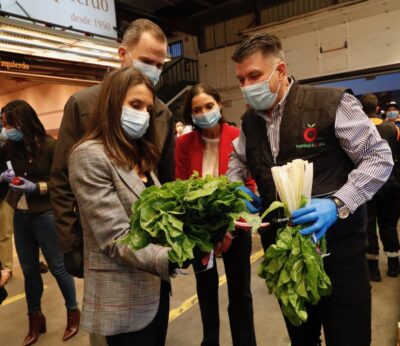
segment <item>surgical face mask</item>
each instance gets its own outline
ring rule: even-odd
[[[271,108],[275,102],[277,97],[277,92],[273,93],[270,91],[269,82],[278,65],[276,65],[272,72],[267,80],[262,82],[241,88],[244,97],[248,103],[254,110],[259,111],[267,110]],[[280,82],[277,90],[278,91],[280,87]]]
[[[197,126],[202,129],[207,129],[215,127],[218,123],[221,117],[221,115],[219,107],[215,107],[217,108],[213,109],[209,112],[205,113],[201,115],[192,115],[192,117],[193,123]]]
[[[23,132],[15,128],[11,128],[13,129],[6,129],[6,134],[7,138],[11,140],[12,141],[16,142],[22,140],[23,136]]]
[[[148,112],[142,111],[137,110],[123,105],[122,109],[121,120],[121,125],[126,134],[132,139],[137,139],[143,137],[146,131],[149,126],[150,116]]]
[[[386,113],[387,118],[390,119],[396,119],[394,118],[398,117],[399,113],[400,112],[396,110],[394,111],[390,111]]]
[[[143,74],[149,78],[153,84],[153,86],[156,86],[159,81],[160,76],[162,72],[162,70],[152,65],[144,63],[138,60],[133,59],[129,52],[128,53],[128,54],[131,58],[133,62],[132,66],[137,69]]]

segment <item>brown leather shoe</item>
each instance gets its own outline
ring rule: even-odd
[[[37,311],[27,315],[29,315],[29,332],[25,339],[23,343],[23,346],[28,346],[33,344],[37,342],[40,333],[45,333],[46,331],[46,321],[45,317],[42,313],[41,311]]]
[[[80,321],[80,310],[77,308],[73,310],[67,310],[67,325],[64,333],[63,340],[64,341],[66,341],[74,336],[78,333]]]

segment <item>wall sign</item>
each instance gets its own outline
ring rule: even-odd
[[[84,31],[88,33],[96,34],[113,38],[117,38],[115,6],[114,0],[18,0],[0,0],[1,11],[2,11],[26,17],[31,19],[35,19],[51,23]]]
[[[53,79],[59,78],[63,79],[84,81],[101,82],[108,70],[108,68],[104,66],[93,65],[85,63],[81,63],[33,56],[28,56],[19,54],[4,52],[0,52],[0,76],[6,75],[7,76],[22,76],[26,75],[26,78],[38,76],[42,78],[49,76]]]

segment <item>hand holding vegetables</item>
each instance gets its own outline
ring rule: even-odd
[[[316,198],[311,200],[311,204],[305,207],[299,209],[293,212],[291,221],[293,225],[300,225],[313,222],[313,224],[307,227],[300,230],[301,235],[307,235],[315,233],[316,239],[319,240],[324,236],[329,227],[335,223],[337,219],[337,210],[336,205],[331,198],[320,199]]]
[[[259,212],[261,211],[262,203],[261,198],[258,196],[246,186],[239,186],[238,189],[242,191],[248,195],[252,200],[251,201],[246,199],[244,199],[247,209],[249,212],[254,214]]]
[[[320,230],[319,238],[323,235],[321,230],[327,230],[323,227],[336,221],[336,205],[332,200],[311,199],[311,195],[313,176],[313,169],[312,164],[302,160],[295,160],[287,165],[272,168],[273,179],[281,201],[274,201],[261,217],[263,218],[270,212],[278,208],[283,208],[286,217],[293,217],[292,223],[279,228],[276,239],[276,243],[267,248],[264,259],[259,268],[258,275],[265,279],[269,292],[274,294],[279,301],[283,313],[293,325],[298,326],[307,320],[306,303],[317,304],[323,296],[329,295],[331,291],[331,282],[324,269],[323,262],[323,256],[326,249],[326,241],[324,237],[319,244],[315,244],[309,234],[314,232],[313,226],[316,231]],[[307,235],[302,235],[302,225],[293,226],[293,222],[299,223],[316,221],[314,225],[308,227]],[[327,202],[331,201],[335,212],[334,217],[331,212],[331,205]],[[306,205],[311,200],[312,204]]]
[[[201,179],[197,173],[188,180],[180,180],[166,183],[161,186],[151,186],[143,191],[139,200],[132,205],[132,212],[130,222],[131,230],[122,241],[134,250],[140,249],[151,243],[170,247],[169,256],[170,261],[182,266],[185,261],[193,259],[197,255],[192,251],[197,248],[202,251],[207,253],[211,251],[217,243],[223,239],[226,232],[235,230],[234,221],[242,217],[256,230],[260,225],[261,221],[258,215],[253,215],[247,212],[243,198],[251,199],[238,188],[242,183],[238,182],[230,183],[226,176],[215,177],[207,176]]]
[[[208,263],[208,258],[209,254],[202,251],[197,247],[193,247],[193,258],[185,261],[180,264],[175,262],[170,261],[169,264],[169,270],[170,274],[174,273],[175,269],[187,269],[190,265],[195,263],[199,263],[206,257]]]

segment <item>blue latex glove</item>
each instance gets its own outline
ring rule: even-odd
[[[7,169],[7,170],[2,173],[1,172],[0,178],[0,182],[5,182],[10,183],[11,181],[15,176],[15,174],[13,170],[11,169]]]
[[[243,199],[249,212],[252,213],[257,213],[261,211],[262,205],[262,201],[260,197],[258,196],[246,186],[239,186],[238,189],[239,189],[248,195],[252,198],[252,201],[247,200]]]
[[[26,194],[29,194],[35,192],[37,188],[37,185],[28,180],[21,177],[20,176],[20,180],[24,183],[21,185],[15,185],[11,184],[9,185],[12,190],[18,192]]]
[[[308,223],[312,223],[311,225],[301,230],[300,233],[304,235],[315,233],[315,238],[318,240],[322,238],[330,226],[336,222],[337,218],[337,209],[336,205],[333,200],[329,198],[321,199],[316,198],[311,200],[311,204],[305,207],[301,208],[297,210],[292,213],[292,217],[291,224],[296,225]]]

